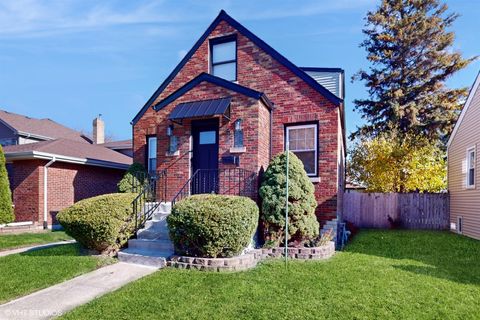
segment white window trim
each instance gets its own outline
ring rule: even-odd
[[[293,125],[295,124],[286,126],[286,134],[285,149],[287,149],[287,145],[289,144],[289,134],[290,130],[295,129],[310,128],[314,128],[314,140],[315,146],[314,144],[315,157],[314,155],[315,163],[315,168],[314,173],[307,173],[307,176],[312,177],[317,177],[318,175],[318,126],[317,124],[297,125]],[[288,147],[289,151],[296,152],[307,151],[309,150],[292,150]]]
[[[157,168],[154,168],[154,170],[151,170],[150,165],[150,159],[154,159],[150,157],[150,149],[152,144],[150,143],[150,139],[155,139],[155,150],[156,148],[155,159],[159,158],[158,157],[158,140],[156,136],[149,136],[147,139],[147,149],[148,147],[147,154],[147,172],[149,172],[149,173],[153,171],[156,172]]]
[[[468,147],[466,154],[466,182],[466,189],[475,189],[476,181],[477,170],[476,166],[477,158],[476,147],[474,146],[469,148]],[[469,178],[470,164],[471,166],[470,159],[470,155],[473,150],[474,156],[474,161],[473,165],[474,171],[474,182],[471,186],[469,183]]]

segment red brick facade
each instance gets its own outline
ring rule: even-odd
[[[100,167],[57,162],[48,167],[48,190],[47,194],[48,198],[48,225],[56,224],[55,216],[58,211],[67,207],[80,200],[91,197],[103,194],[116,192],[117,188],[116,185],[123,175],[125,170],[112,169]],[[22,221],[32,221],[42,225],[44,218],[44,166],[49,161],[43,160],[22,160],[13,162],[10,166],[12,196],[15,207],[15,219],[17,222]]]
[[[313,122],[318,124],[318,167],[319,175],[314,187],[318,204],[317,213],[321,221],[335,217],[337,209],[337,195],[341,179],[343,184],[343,173],[339,169],[339,153],[344,151],[341,134],[342,127],[339,122],[339,107],[330,101],[290,70],[225,21],[221,21],[213,30],[183,67],[155,100],[152,106],[161,101],[203,72],[209,73],[209,39],[233,34],[237,35],[237,84],[264,93],[274,106],[272,111],[261,102],[208,83],[202,83],[158,112],[149,108],[133,126],[134,158],[136,162],[145,163],[146,136],[155,134],[158,140],[158,169],[162,169],[171,161],[177,160],[177,157],[165,157],[168,143],[166,133],[168,122],[167,117],[174,107],[182,102],[227,97],[232,96],[231,121],[222,121],[220,129],[220,157],[228,153],[233,141],[229,133],[233,132],[233,122],[240,117],[244,122],[244,137],[246,152],[240,155],[240,167],[257,171],[267,167],[270,156],[284,151],[285,125],[298,123]],[[185,182],[190,174],[189,157],[177,161],[171,171],[175,179],[170,184],[173,195],[177,186]],[[183,126],[175,125],[174,133],[179,139],[180,156],[190,150],[190,124],[187,120]],[[270,115],[273,125],[270,129]]]

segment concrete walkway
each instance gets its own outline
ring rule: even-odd
[[[75,278],[9,302],[0,306],[0,319],[27,319],[31,320],[36,319],[50,319],[59,316],[76,307],[86,303],[100,296],[117,289],[130,282],[152,273],[159,269],[157,268],[119,262],[115,264],[104,267]]]
[[[41,245],[35,245],[24,247],[13,249],[2,251],[0,251],[0,257],[6,256],[14,254],[21,253],[29,251],[44,249],[55,246],[73,243],[77,242],[74,240],[65,240],[63,241],[49,243]]]

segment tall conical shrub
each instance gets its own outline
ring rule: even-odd
[[[12,204],[11,194],[6,166],[5,155],[4,157],[3,149],[0,144],[0,224],[10,223],[14,220],[14,216]]]
[[[289,236],[288,241],[293,241],[298,244],[313,239],[319,235],[319,224],[315,215],[315,209],[317,205],[314,193],[314,187],[309,179],[302,163],[300,159],[291,152],[289,154],[289,223],[288,230]],[[286,152],[274,157],[266,170],[260,191],[260,195],[262,199],[262,211],[261,216],[264,223],[266,240],[271,242],[276,245],[284,244],[285,226],[286,182]]]

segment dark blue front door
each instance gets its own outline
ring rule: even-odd
[[[193,172],[195,175],[192,180],[192,194],[211,193],[218,193],[218,163],[219,143],[218,130],[219,126],[218,119],[209,120],[193,121],[192,124],[193,150],[192,164]]]

